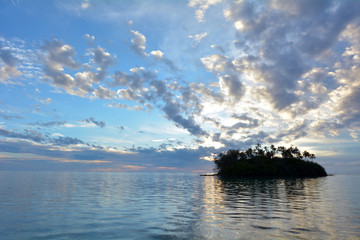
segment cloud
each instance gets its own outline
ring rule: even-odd
[[[14,56],[13,55],[11,52],[11,51],[1,48],[0,49],[0,59],[7,65],[12,67],[16,66],[19,60]]]
[[[164,22],[164,33],[153,30],[151,38],[157,40],[161,47],[152,49],[146,37],[138,31],[131,30],[130,46],[141,58],[137,65],[125,54],[121,54],[119,62],[127,64],[117,65],[117,58],[111,45],[108,49],[99,46],[88,48],[78,57],[74,45],[67,44],[55,39],[45,42],[41,49],[44,76],[52,86],[63,89],[69,94],[88,98],[95,102],[98,97],[108,107],[138,111],[149,111],[156,108],[153,114],[159,114],[179,128],[187,131],[193,145],[165,143],[156,148],[135,149],[138,157],[148,151],[155,157],[160,155],[157,151],[180,147],[186,148],[204,146],[215,146],[219,149],[247,147],[259,141],[272,143],[281,142],[289,143],[316,133],[325,136],[341,136],[345,130],[355,139],[359,136],[360,111],[357,104],[359,100],[360,44],[359,3],[348,1],[299,1],[290,3],[286,0],[221,2],[216,0],[190,0],[187,5],[196,9],[196,16],[199,21],[205,21],[206,10],[210,21],[206,24],[186,20],[175,23],[182,26],[175,32],[168,31]],[[31,130],[3,130],[2,136],[13,140],[36,141],[44,144],[64,146],[89,144],[79,139],[51,135]],[[22,72],[23,55],[8,43],[0,52],[1,78],[7,80],[15,76],[6,67],[12,67]],[[130,14],[115,10],[121,3],[90,2],[93,6],[85,11],[93,13],[98,5],[101,10],[96,18],[118,19],[121,14]],[[140,9],[132,17],[137,25],[151,11]],[[67,125],[63,122],[51,121],[43,123],[36,122],[37,127],[50,127]],[[106,127],[92,117],[84,122],[101,127]],[[85,33],[89,47],[93,46],[95,37]],[[137,5],[132,3],[127,9],[133,14]],[[106,16],[106,8],[111,8],[110,12],[117,16]],[[9,120],[12,115],[3,114],[2,119]],[[196,49],[190,47],[193,43],[198,44]],[[176,167],[162,164],[157,167]],[[160,11],[150,17],[161,16]],[[138,164],[122,163],[132,167]],[[129,19],[122,16],[122,23]],[[142,2],[141,7],[150,5]],[[39,102],[47,103],[46,98]],[[185,66],[181,70],[177,66]]]
[[[74,78],[70,75],[63,72],[65,66],[71,69],[75,69],[79,66],[72,57],[75,57],[75,51],[72,46],[64,44],[56,38],[51,41],[46,41],[42,47],[46,54],[43,60],[44,62],[44,69],[45,77],[51,80],[54,85],[58,87],[64,88],[65,90],[69,90],[73,88],[75,84]]]
[[[9,115],[5,113],[1,112],[0,113],[0,118],[2,118],[6,120],[18,119],[22,119],[22,118],[21,116],[13,115]]]
[[[140,105],[136,105],[132,107],[127,104],[113,103],[109,104],[108,107],[110,107],[124,109],[135,111],[147,111],[147,110],[149,111],[153,108],[151,104],[143,104],[145,105],[147,109],[146,109],[142,106]]]
[[[113,64],[116,58],[117,57],[112,57],[110,53],[106,52],[103,48],[99,47],[93,50],[95,51],[93,52],[94,56],[94,62],[99,65],[102,69],[106,69],[108,67]]]
[[[38,132],[34,130],[28,129],[24,129],[24,133],[20,133],[0,128],[0,136],[11,138],[26,139],[31,140],[35,142],[42,142],[46,139],[45,138],[42,133]]]
[[[236,101],[239,101],[242,97],[244,93],[244,87],[237,75],[225,75],[220,77],[219,76],[219,81],[221,89],[223,89],[227,94],[229,96]]]
[[[96,48],[90,50],[90,53],[93,57],[92,61],[97,65],[96,72],[92,71],[77,72],[75,75],[75,85],[73,86],[72,93],[77,95],[84,96],[88,96],[92,94],[93,96],[102,98],[109,99],[115,96],[115,93],[109,89],[107,89],[100,85],[96,88],[94,88],[94,84],[98,84],[103,81],[104,81],[107,76],[107,68],[115,63],[116,58],[115,54],[113,57],[108,51],[107,53],[104,49],[99,46]]]
[[[164,53],[160,50],[154,50],[150,52],[150,54],[146,52],[146,38],[144,35],[137,31],[133,30],[131,30],[132,37],[131,42],[131,47],[135,52],[137,54],[140,56],[147,57],[151,56],[155,57],[153,59],[159,62],[163,63],[169,67],[171,71],[178,71],[179,69],[175,66],[174,62],[169,59],[164,57]]]
[[[229,131],[235,131],[242,128],[243,129],[248,129],[255,128],[261,125],[261,121],[259,119],[253,118],[244,113],[242,114],[238,114],[234,113],[231,117],[237,120],[239,120],[240,121],[236,123],[229,127],[224,127],[224,129],[226,129]]]
[[[84,37],[86,41],[87,45],[92,46],[95,44],[94,39],[95,41],[95,36],[93,36],[89,34],[84,34]]]
[[[206,135],[207,134],[195,121],[191,115],[192,111],[180,103],[169,90],[169,86],[163,81],[157,79],[158,76],[151,71],[149,71],[142,67],[130,69],[130,74],[122,72],[116,72],[113,76],[114,80],[112,84],[114,86],[125,86],[129,88],[117,90],[120,97],[130,100],[135,100],[143,104],[148,101],[147,106],[156,105],[165,113],[165,117],[173,122],[178,126],[187,130],[192,134],[196,136]],[[197,97],[193,96],[190,100],[189,95],[185,94],[185,88],[183,88],[182,97],[185,103],[193,106],[198,109],[198,106],[190,104],[188,103],[198,101]],[[186,110],[190,115],[186,117],[179,113]],[[111,106],[129,108],[125,105],[118,105],[114,104]]]
[[[155,58],[159,58],[159,59],[163,57],[164,53],[162,51],[158,50],[154,51],[151,51],[151,56],[152,54]]]
[[[165,115],[168,119],[172,120],[175,124],[187,130],[192,134],[196,136],[203,136],[207,135],[206,131],[201,128],[197,123],[196,124],[194,120],[190,115],[188,118],[184,118],[180,113],[180,106],[177,102],[168,101],[162,109],[166,115]]]
[[[68,137],[60,136],[56,137],[58,138],[54,138],[50,139],[50,142],[55,145],[58,146],[67,146],[71,145],[86,144],[83,141],[77,138]]]
[[[93,124],[101,128],[105,127],[106,123],[103,121],[98,121],[96,120],[92,117],[85,119],[84,122]]]
[[[116,71],[114,75],[112,76],[113,80],[112,86],[129,86],[132,90],[136,91],[141,90],[144,88],[144,84],[149,82],[157,78],[157,76],[155,72],[150,70],[146,70],[145,68],[142,67],[138,68],[134,68],[130,69],[130,73],[120,72],[122,71]]]
[[[56,39],[54,39],[50,41],[46,41],[44,45],[42,47],[46,52],[45,64],[48,64],[57,69],[58,65],[62,66],[60,67],[65,66],[71,69],[75,69],[79,67],[79,65],[73,58],[76,54],[74,49],[71,45],[64,44],[59,40],[55,38]]]
[[[305,120],[304,120],[300,122],[297,122],[293,125],[288,128],[289,129],[284,129],[284,130],[276,134],[276,135],[275,139],[271,139],[270,141],[273,141],[278,142],[284,140],[287,142],[291,142],[302,137],[306,136],[308,133],[308,128],[309,122]]]
[[[111,90],[100,85],[100,86],[95,89],[93,93],[94,96],[98,98],[105,99],[112,99],[116,98],[117,93]]]
[[[90,7],[91,6],[89,2],[89,0],[85,0],[85,1],[81,3],[81,9],[86,9]]]
[[[132,148],[131,150],[123,151],[112,149],[99,148],[92,146],[82,145],[80,140],[63,138],[60,137],[53,141],[53,145],[39,144],[27,141],[19,140],[0,139],[0,151],[19,155],[26,154],[31,156],[18,161],[15,159],[11,159],[9,164],[2,162],[3,169],[11,169],[15,162],[17,169],[27,166],[31,163],[31,170],[37,170],[46,164],[46,169],[61,170],[59,169],[88,171],[91,169],[112,169],[119,168],[130,170],[156,170],[172,169],[176,168],[180,171],[191,171],[195,169],[202,169],[206,168],[210,170],[214,167],[211,162],[201,159],[205,156],[209,155],[214,150],[211,148],[202,148],[194,150],[190,149],[174,149],[170,151],[160,150],[153,148]],[[63,148],[67,146],[66,151]],[[141,169],[136,167],[137,166],[141,167]]]
[[[236,69],[234,65],[231,60],[226,56],[218,54],[213,54],[215,55],[212,55],[201,58],[201,60],[206,69],[213,72],[220,73],[227,71],[233,71]]]
[[[173,72],[175,72],[179,71],[179,69],[174,63],[174,62],[169,59],[165,57],[163,52],[159,50],[155,50],[157,51],[151,51],[151,55],[154,56],[154,60],[158,62],[163,63]]]
[[[195,47],[199,45],[202,39],[206,37],[209,34],[206,32],[201,33],[192,35],[189,35],[188,38],[192,39],[196,42],[195,43],[192,47]]]
[[[18,70],[17,65],[19,61],[18,58],[13,55],[10,50],[4,49],[3,49],[0,44],[0,82],[4,82],[8,79],[10,79],[14,76],[18,76],[22,73]]]
[[[105,99],[109,99],[115,96],[115,93],[109,89],[107,89],[100,85],[96,88],[94,88],[94,84],[97,84],[105,80],[107,76],[107,68],[115,63],[116,57],[117,56],[113,56],[108,52],[99,46],[96,48],[90,50],[90,53],[93,57],[92,61],[97,65],[96,72],[91,71],[77,72],[75,75],[75,82],[71,93],[82,96],[85,96],[93,94],[93,96]]]
[[[87,144],[81,140],[77,138],[61,136],[57,135],[57,137],[55,138],[51,137],[46,134],[45,135],[38,131],[30,129],[24,129],[22,133],[8,130],[1,128],[0,129],[0,136],[10,139],[30,140],[38,144],[54,144],[57,146],[67,146],[81,144]],[[48,127],[58,125],[64,125],[61,123],[47,123],[43,124],[38,124],[36,125],[41,126]]]
[[[73,58],[76,56],[74,48],[68,44],[64,44],[56,39],[51,40],[53,41],[47,41],[42,48],[44,50],[44,54],[43,58],[45,78],[51,81],[51,83],[57,87],[64,89],[67,93],[84,97],[108,99],[115,98],[117,93],[99,84],[107,78],[107,68],[115,63],[116,55],[112,55],[103,48],[99,46],[96,48],[89,50],[88,56],[92,56],[91,63],[95,65],[85,64],[87,71],[71,73],[74,75],[67,74],[64,66],[72,70],[76,70],[81,66]],[[97,71],[90,71],[95,67]]]
[[[194,91],[198,93],[204,98],[209,98],[216,103],[221,104],[224,102],[224,97],[226,97],[222,93],[212,89],[211,87],[208,87],[201,83],[200,84],[196,84],[192,83],[191,86],[192,91]]]
[[[311,69],[310,64],[319,63],[323,54],[327,54],[337,41],[341,32],[345,30],[347,25],[357,17],[356,12],[360,5],[347,2],[337,3],[333,1],[302,1],[291,4],[286,1],[270,1],[256,4],[250,1],[238,1],[223,12],[226,19],[234,23],[234,27],[238,32],[236,46],[249,55],[260,54],[252,60],[251,69],[246,70],[264,81],[266,91],[274,108],[279,110],[292,109],[291,105],[306,101],[299,98],[298,91],[303,75]],[[237,62],[242,62],[246,54],[237,58]],[[236,70],[242,75],[243,67]],[[329,23],[327,27],[323,27],[323,21]],[[212,68],[207,61],[207,68]],[[324,101],[324,98],[318,100]]]
[[[132,48],[138,55],[143,56],[148,56],[148,53],[146,53],[146,37],[142,34],[139,32],[134,30],[130,30],[131,34],[132,34],[131,45]]]
[[[215,5],[223,1],[221,0],[189,0],[188,5],[191,7],[197,8],[195,15],[198,21],[200,22],[204,22],[204,16],[206,11],[211,5]]]
[[[219,81],[219,85],[221,89],[230,100],[232,102],[238,102],[243,96],[245,92],[245,88],[239,77],[239,73],[237,71],[236,67],[231,59],[225,56],[219,54],[215,54],[206,57],[200,58],[205,68],[214,73],[218,77]]]
[[[29,125],[39,126],[46,127],[62,126],[66,124],[68,122],[64,121],[52,121],[50,122],[46,122],[42,123],[40,122],[36,122]]]

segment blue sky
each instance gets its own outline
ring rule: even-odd
[[[0,8],[0,170],[125,171],[210,172],[214,166],[211,160],[216,153],[233,148],[244,150],[257,144],[295,146],[316,154],[316,161],[324,165],[328,172],[340,174],[360,174],[359,146],[360,118],[360,1],[287,1],[283,0],[251,1],[196,0],[182,1],[43,1],[1,0]]]

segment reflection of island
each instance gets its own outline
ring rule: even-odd
[[[284,179],[278,178],[231,178],[219,176],[204,178],[205,189],[204,200],[204,206],[201,223],[205,225],[199,228],[204,228],[205,236],[214,239],[221,239],[224,234],[231,236],[237,236],[231,239],[248,239],[250,235],[255,239],[263,238],[268,239],[277,239],[281,238],[290,239],[307,239],[309,235],[315,232],[320,232],[326,236],[329,229],[318,229],[318,223],[326,214],[326,207],[322,206],[323,201],[323,197],[321,193],[321,188],[326,178],[288,178]],[[211,226],[221,226],[222,231],[216,230],[212,230]]]
[[[269,177],[318,177],[327,176],[325,169],[317,163],[309,160],[315,158],[315,155],[305,151],[301,153],[297,147],[292,147],[288,148],[284,147],[276,147],[273,145],[262,148],[259,143],[254,149],[250,148],[246,151],[230,150],[224,153],[220,153],[214,162],[218,171],[217,175],[224,176]]]

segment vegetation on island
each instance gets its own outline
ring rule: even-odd
[[[230,150],[220,153],[214,161],[216,166],[217,175],[224,176],[258,177],[315,177],[328,176],[325,170],[322,166],[315,162],[311,161],[311,159],[315,159],[315,155],[306,151],[301,152],[297,147],[293,147],[287,148],[282,146],[276,147],[274,145],[262,147],[259,143],[254,148],[250,148],[246,151],[234,150]]]

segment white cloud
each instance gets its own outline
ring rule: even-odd
[[[154,51],[151,51],[151,55],[152,55],[157,58],[163,58],[164,53],[162,51],[158,50]]]
[[[238,20],[234,22],[234,25],[237,31],[238,30],[240,32],[244,30],[246,27],[244,23],[240,20]]]
[[[144,35],[137,31],[133,30],[129,31],[131,32],[133,38],[131,39],[132,47],[137,54],[141,56],[148,56],[148,54],[146,52],[146,38]]]
[[[90,7],[91,6],[89,0],[85,0],[85,1],[81,3],[81,7],[82,9],[86,9]]]
[[[140,105],[136,105],[132,107],[127,104],[115,103],[114,102],[110,104],[109,103],[108,107],[116,108],[125,109],[133,111],[145,111],[153,109],[151,108],[153,107],[149,104],[143,104],[146,106],[147,110],[142,106]]]
[[[21,73],[16,67],[10,66],[2,66],[0,69],[0,82],[2,82],[6,83],[6,80],[11,79],[13,77],[21,75]]]
[[[209,7],[213,5],[217,5],[219,3],[223,1],[221,0],[189,0],[188,5],[188,6],[196,8],[196,12],[195,15],[198,21],[200,22],[204,22],[204,16],[206,11]]]
[[[207,32],[202,32],[204,33],[201,33],[193,35],[189,35],[188,37],[192,39],[198,43],[200,43],[202,39],[206,37],[208,34]]]
[[[226,69],[230,68],[231,69],[234,67],[227,57],[219,54],[215,54],[205,57],[201,58],[202,63],[204,64],[205,68],[211,71],[219,72],[220,73],[226,71]]]
[[[93,36],[89,34],[84,34],[84,38],[85,38],[87,44],[91,46],[95,44],[94,39],[95,41],[95,36]]]

